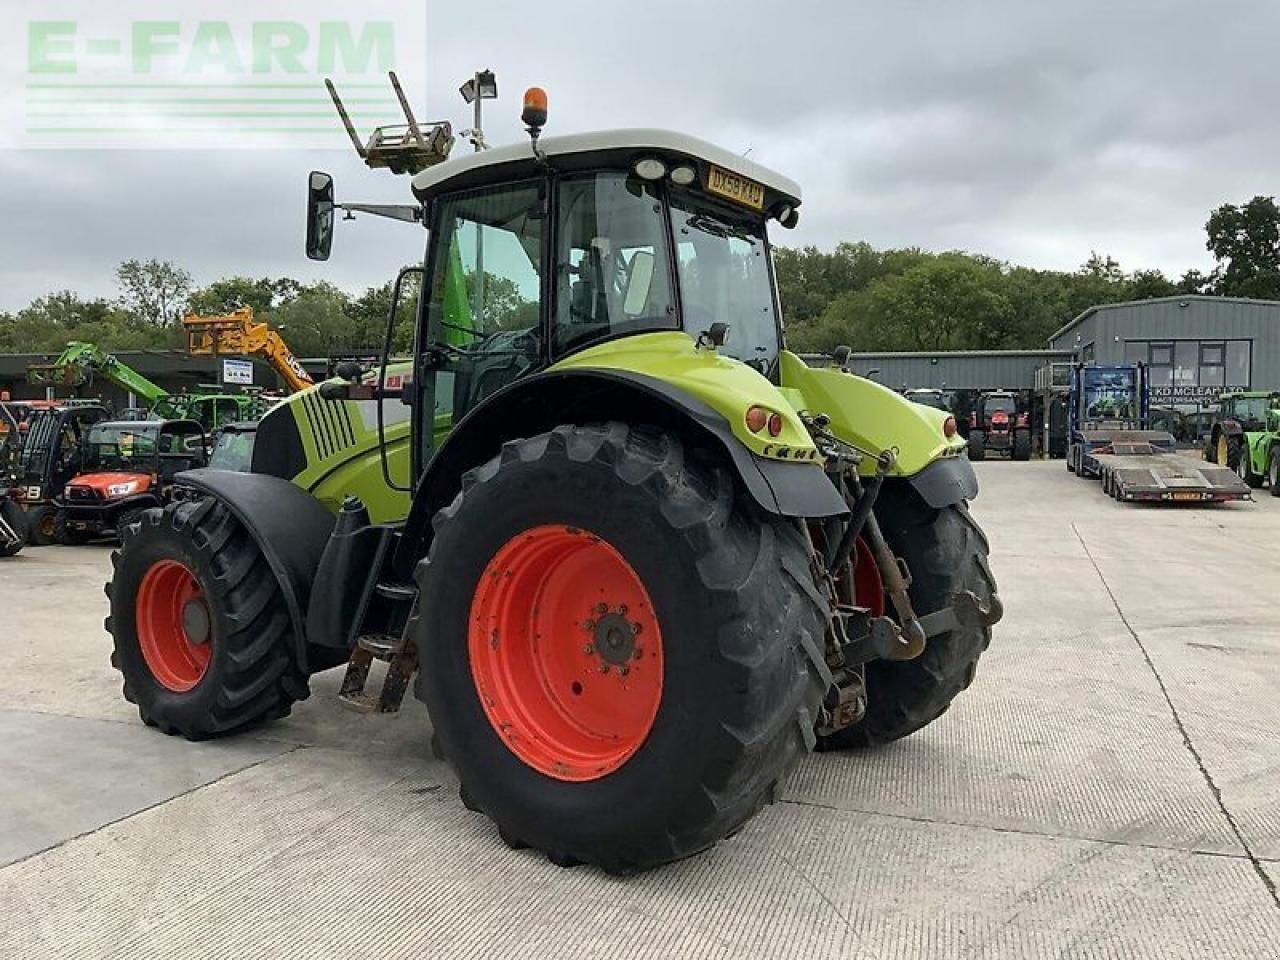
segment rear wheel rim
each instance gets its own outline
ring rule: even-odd
[[[623,767],[643,745],[654,724],[662,698],[664,654],[658,618],[642,579],[617,549],[601,538],[579,528],[548,524],[524,531],[500,547],[483,571],[471,605],[468,644],[471,672],[482,707],[497,736],[522,763],[560,781],[581,782],[599,779]]]
[[[139,586],[135,608],[138,639],[143,659],[153,678],[164,688],[179,693],[190,691],[198,684],[207,671],[211,655],[211,616],[202,590],[193,572],[179,561],[166,559],[155,562],[145,573]]]
[[[1228,445],[1225,436],[1220,436],[1217,445],[1217,458],[1219,465],[1228,466]]]

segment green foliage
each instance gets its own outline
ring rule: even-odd
[[[192,287],[192,277],[186,270],[168,261],[131,259],[121,263],[117,270],[117,280],[120,287],[119,305],[137,319],[153,327],[165,327],[177,320],[186,304]]]
[[[1113,258],[1094,253],[1075,273],[1015,267],[988,257],[961,252],[928,253],[915,248],[879,251],[861,243],[842,244],[829,254],[813,248],[776,251],[779,290],[792,348],[804,351],[827,351],[842,343],[856,350],[923,350],[1043,348],[1050,334],[1070,319],[1094,304],[1176,295],[1180,288],[1154,269],[1127,274]]]
[[[1214,293],[1225,296],[1280,300],[1280,208],[1273,197],[1257,196],[1243,205],[1226,204],[1213,211],[1206,224],[1207,248],[1219,263],[1210,281]]]

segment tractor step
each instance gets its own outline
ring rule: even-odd
[[[417,650],[412,640],[381,635],[359,637],[351,654],[339,693],[339,699],[346,706],[359,712],[372,713],[391,713],[399,710],[408,684],[417,668]],[[380,694],[375,695],[366,691],[370,669],[375,659],[389,663]]]

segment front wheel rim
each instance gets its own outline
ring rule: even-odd
[[[211,657],[211,619],[203,591],[191,570],[179,561],[167,559],[158,561],[147,570],[139,586],[135,608],[137,635],[143,660],[156,682],[169,691],[181,693],[192,690],[206,674]]]
[[[519,533],[497,551],[482,572],[471,606],[467,641],[471,672],[484,713],[504,745],[524,764],[559,781],[584,782],[606,777],[626,764],[643,745],[653,727],[662,698],[664,659],[662,636],[656,612],[641,577],[614,546],[586,530],[546,524]]]

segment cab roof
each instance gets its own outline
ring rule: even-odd
[[[642,157],[656,155],[665,159],[671,165],[680,160],[692,160],[698,163],[700,177],[705,181],[705,165],[712,164],[764,185],[770,195],[766,199],[766,213],[781,203],[798,206],[801,200],[800,187],[792,180],[744,157],[700,139],[676,132],[657,129],[621,129],[540,138],[538,148],[555,167],[567,169],[604,165],[627,167]],[[412,179],[415,197],[424,203],[440,192],[533,175],[538,165],[529,141],[520,142],[454,158],[420,172]]]

